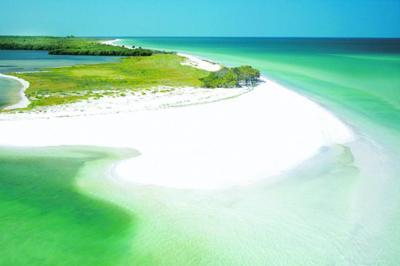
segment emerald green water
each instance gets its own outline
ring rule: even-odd
[[[285,175],[277,178],[276,184],[259,184],[243,189],[223,192],[218,195],[208,196],[186,204],[192,206],[201,201],[206,201],[207,205],[200,209],[207,215],[207,219],[190,219],[192,228],[180,229],[187,235],[195,234],[206,240],[207,255],[214,254],[214,264],[225,265],[400,265],[400,148],[400,39],[292,39],[238,38],[128,38],[119,42],[124,44],[174,50],[195,54],[228,65],[249,64],[258,68],[267,76],[314,100],[329,109],[353,129],[356,139],[346,146],[326,147],[312,159]],[[199,259],[192,265],[207,265],[206,260]],[[215,202],[207,202],[214,197],[220,198]],[[184,212],[195,212],[187,207]]]
[[[134,223],[134,219],[123,210],[109,203],[93,199],[78,190],[75,184],[80,169],[92,162],[102,160],[106,163],[119,158],[118,154],[114,154],[110,151],[92,148],[78,147],[64,147],[62,148],[25,148],[21,149],[1,148],[0,153],[0,244],[1,248],[0,265],[125,265],[121,261],[130,251],[129,239]],[[96,177],[102,179],[101,174]]]
[[[400,265],[400,95],[400,40],[302,39],[223,38],[129,38],[123,40],[123,44],[184,51],[230,65],[249,64],[261,69],[263,74],[282,83],[326,107],[351,127],[355,134],[355,140],[348,144],[323,147],[318,154],[291,171],[256,184],[223,190],[184,190],[113,182],[104,173],[112,162],[127,155],[122,151],[114,151],[90,147],[66,148],[20,149],[5,148],[0,151],[0,224],[1,230],[0,245],[4,251],[0,259],[0,265],[249,265]]]

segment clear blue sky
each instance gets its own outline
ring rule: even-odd
[[[84,36],[301,36],[320,37],[324,36],[335,37],[400,37],[400,0],[192,0],[54,0],[1,0],[0,11],[0,35],[8,34],[25,35],[66,35],[70,34]]]

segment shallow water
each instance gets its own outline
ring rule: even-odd
[[[29,243],[24,251],[11,244],[2,259],[14,258],[21,252],[27,255],[25,260],[16,261],[21,265],[32,259],[37,247],[42,250],[41,257],[45,262],[68,262],[75,259],[75,254],[87,265],[111,264],[134,265],[400,265],[400,259],[400,145],[400,51],[399,40],[353,40],[196,38],[137,38],[123,41],[125,44],[185,51],[230,65],[249,64],[261,69],[264,74],[313,99],[333,112],[353,129],[357,137],[355,141],[345,146],[337,145],[322,148],[318,154],[291,171],[250,186],[224,190],[186,190],[116,183],[104,174],[111,160],[93,160],[93,156],[110,158],[104,152],[99,155],[98,148],[89,148],[64,156],[65,148],[51,148],[46,154],[51,153],[53,157],[38,156],[38,151],[31,151],[27,154],[10,149],[1,149],[2,176],[29,182],[21,187],[33,192],[41,190],[40,197],[54,196],[53,177],[60,175],[66,176],[60,201],[53,205],[53,197],[40,201],[30,194],[21,193],[19,186],[2,186],[1,224],[8,236],[5,240],[17,243],[23,238]],[[42,238],[35,237],[43,232],[55,235],[56,244],[52,247],[44,246]],[[76,240],[80,244],[61,254],[57,250],[68,235],[71,246]],[[115,237],[102,242],[102,229],[110,229]],[[68,219],[92,213],[96,219]],[[26,230],[17,230],[12,226],[24,222]],[[25,209],[21,211],[14,204],[24,202]],[[38,211],[31,214],[31,205],[36,202]],[[29,219],[19,220],[20,214],[29,215]],[[57,165],[61,166],[57,175],[53,174]],[[70,208],[69,197],[76,198]],[[87,155],[91,149],[98,155]],[[95,162],[82,169],[86,162]],[[100,252],[94,259],[92,251]],[[55,216],[58,220],[44,219]],[[82,234],[87,237],[78,241]],[[105,200],[100,202],[90,197]],[[2,182],[11,180],[3,177]],[[82,168],[77,172],[72,169]]]
[[[101,160],[104,165],[123,157],[117,150],[82,147],[31,148],[8,148],[2,147],[0,151],[0,244],[1,248],[0,265],[119,265],[123,257],[130,253],[130,238],[135,222],[134,218],[125,211],[109,203],[94,199],[77,188],[76,184],[80,171]],[[101,180],[103,175],[99,174],[95,176]]]
[[[400,40],[358,39],[354,40],[322,39],[204,38],[135,38],[122,40],[124,44],[176,50],[193,53],[229,65],[250,64],[260,69],[264,74],[313,99],[333,112],[353,129],[357,137],[355,141],[346,146],[326,147],[313,159],[287,174],[276,178],[275,183],[250,187],[233,192],[229,191],[216,193],[223,202],[234,202],[225,207],[214,202],[207,204],[201,212],[209,217],[217,217],[217,223],[212,219],[205,219],[201,232],[195,235],[207,239],[205,246],[218,251],[214,258],[225,265],[263,265],[267,264],[302,265],[398,265],[400,261],[400,170],[398,163],[400,155]],[[216,228],[220,229],[221,237],[214,237]],[[179,208],[174,208],[170,217],[176,216]],[[182,208],[181,212],[188,212],[190,207]],[[215,242],[221,242],[221,247],[215,247]],[[224,253],[231,254],[225,258]],[[202,200],[210,199],[209,195]],[[191,220],[191,228],[195,226]]]

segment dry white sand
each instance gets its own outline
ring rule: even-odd
[[[180,56],[186,58],[186,59],[182,64],[182,65],[186,65],[201,69],[208,71],[213,72],[217,71],[221,69],[221,65],[218,64],[198,57],[187,54],[182,53],[178,53],[176,54]]]
[[[116,43],[117,42],[121,41],[119,40],[121,39],[114,39],[112,40],[102,41],[101,43],[106,45],[110,45],[117,46]]]
[[[179,188],[197,188],[210,189],[244,185],[264,179],[294,167],[317,152],[322,146],[334,143],[344,143],[351,140],[352,134],[350,129],[330,113],[318,105],[272,81],[266,80],[250,92],[228,100],[199,105],[165,109],[114,114],[42,119],[29,119],[0,121],[0,145],[17,146],[89,145],[115,147],[130,147],[140,151],[141,155],[117,164],[114,169],[116,181],[138,183]]]
[[[173,107],[178,107],[209,103],[217,101],[229,99],[250,91],[252,88],[248,87],[225,89],[227,88],[214,88],[216,89],[186,87],[182,88],[159,87],[151,89],[136,92],[130,91],[123,91],[124,97],[118,96],[123,92],[115,92],[115,96],[103,96],[100,98],[93,98],[73,103],[52,106],[38,107],[28,112],[21,112],[17,110],[15,112],[5,113],[0,116],[0,120],[16,120],[39,119],[43,119],[59,117],[87,116],[96,115],[134,112],[146,110],[158,110]],[[99,95],[103,92],[98,91]]]

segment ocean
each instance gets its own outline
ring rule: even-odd
[[[274,183],[263,182],[243,187],[215,191],[185,190],[147,186],[138,186],[130,191],[118,190],[98,193],[75,187],[71,179],[85,180],[80,170],[87,162],[98,161],[108,164],[116,158],[115,151],[76,147],[51,148],[51,160],[47,150],[2,148],[0,156],[0,200],[0,219],[4,237],[0,241],[2,246],[7,246],[0,262],[16,261],[16,265],[40,265],[62,261],[82,265],[336,265],[400,265],[400,116],[400,39],[214,38],[130,38],[121,38],[120,44],[185,52],[219,62],[228,66],[251,65],[261,70],[262,74],[313,100],[331,111],[355,132],[355,140],[346,145],[334,145],[322,148],[319,153],[294,169],[277,177]],[[101,179],[101,174],[92,174],[90,181]],[[53,189],[59,190],[60,194],[52,194]],[[63,166],[54,170],[54,164]],[[17,254],[27,254],[24,259]],[[50,238],[53,244],[46,246]],[[22,238],[24,245],[18,245]]]

